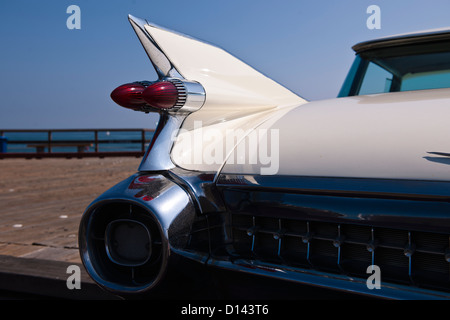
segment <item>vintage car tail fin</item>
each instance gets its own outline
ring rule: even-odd
[[[171,153],[176,142],[177,130],[182,129],[192,134],[200,121],[201,127],[212,126],[234,120],[263,113],[281,108],[296,106],[305,103],[304,99],[267,77],[220,48],[178,33],[158,27],[144,20],[129,15],[129,21],[152,63],[158,76],[157,81],[140,81],[119,86],[111,93],[111,97],[118,105],[138,111],[160,113],[160,118],[154,137],[140,166],[140,171],[152,171],[167,170],[186,162],[186,157],[172,157]],[[245,120],[243,125],[250,127],[261,121],[261,116],[253,121]],[[192,147],[188,154],[199,153]],[[217,170],[222,164],[218,163],[211,171]],[[228,155],[232,146],[223,153]]]
[[[231,108],[235,106],[240,108],[245,107],[262,108],[298,104],[305,102],[302,98],[254,69],[222,49],[207,43],[151,24],[144,20],[129,15],[129,20],[148,55],[157,73],[160,80],[171,78],[188,80],[199,83],[203,86],[206,94],[206,100],[203,107],[208,108],[222,107]]]

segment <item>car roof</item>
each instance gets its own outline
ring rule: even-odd
[[[413,44],[431,42],[437,42],[441,41],[450,40],[450,26],[445,28],[435,29],[395,35],[362,42],[355,44],[352,48],[356,53],[360,53],[364,51],[375,49],[391,47],[396,46]]]

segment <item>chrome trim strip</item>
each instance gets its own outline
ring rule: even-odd
[[[217,182],[217,186],[224,188],[230,187],[242,189],[269,189],[272,191],[304,193],[312,194],[342,196],[379,197],[397,199],[407,199],[450,202],[450,181],[444,181],[393,179],[369,178],[357,178],[318,176],[291,176],[269,175],[236,174],[220,173]]]
[[[350,277],[350,276],[330,274],[324,272],[274,265],[257,261],[242,260],[228,261],[211,258],[207,263],[207,265],[228,270],[241,272],[288,281],[304,285],[310,285],[330,289],[345,291],[351,293],[359,294],[386,299],[407,300],[443,300],[450,299],[450,294],[412,287],[400,285],[386,284],[381,283],[381,289],[369,289],[364,279]]]
[[[128,14],[128,19],[130,23],[137,35],[140,41],[152,63],[157,73],[160,80],[167,77],[178,78],[183,78],[176,68],[173,65],[166,55],[156,42],[149,34],[145,29],[145,25],[148,25],[147,21],[133,16]]]
[[[171,153],[175,137],[174,135],[180,127],[186,117],[181,114],[177,114],[161,113],[159,121],[152,140],[141,162],[138,171],[157,171],[168,170],[175,168],[175,164],[172,162]]]

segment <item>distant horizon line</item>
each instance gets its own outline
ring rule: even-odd
[[[148,130],[155,130],[156,128],[157,127],[150,128],[152,127],[144,127],[140,126],[142,127],[83,127],[63,128],[59,127],[51,128],[46,127],[38,128],[8,128],[0,127],[0,131],[27,131],[31,130],[36,131],[46,131],[67,130],[90,130],[88,131],[97,130],[143,130],[141,129]]]

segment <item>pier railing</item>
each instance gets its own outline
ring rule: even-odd
[[[155,129],[131,129],[125,128],[123,129],[0,129],[0,159],[7,158],[33,158],[56,157],[63,157],[68,158],[126,156],[131,156],[140,157],[144,155],[147,146],[150,142]]]

